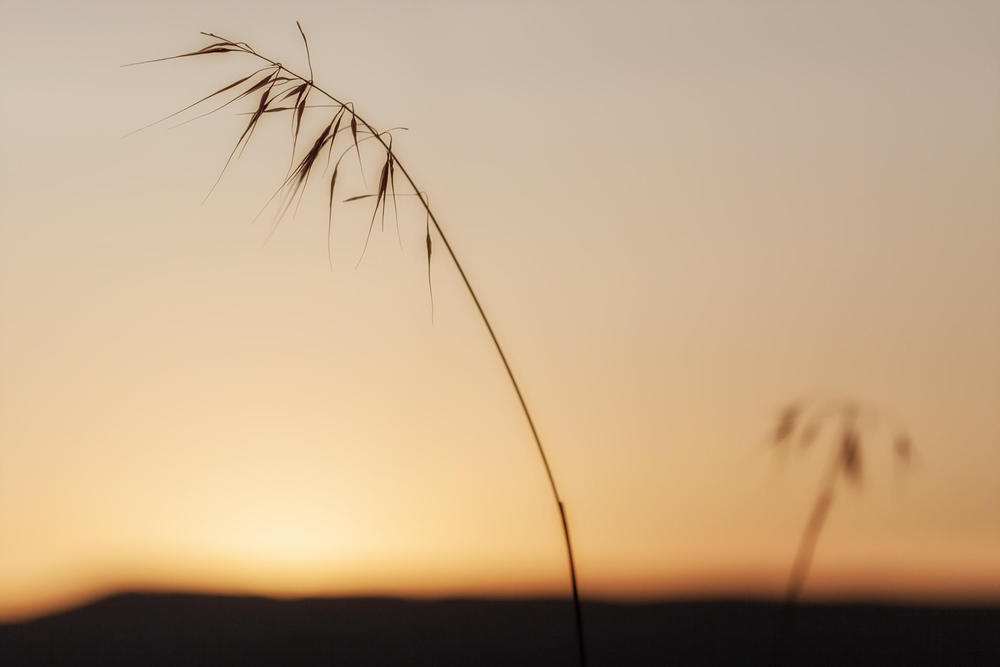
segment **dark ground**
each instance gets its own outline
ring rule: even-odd
[[[569,602],[546,600],[496,601],[459,600],[426,602],[389,599],[317,599],[279,601],[263,598],[168,594],[123,594],[38,620],[0,626],[0,666],[47,665],[153,666],[216,665],[481,666],[575,666],[572,608]],[[1000,665],[1000,607],[924,607],[853,604],[801,606],[795,613],[795,632],[790,638],[785,665],[838,666]],[[779,606],[769,602],[691,601],[644,604],[585,603],[584,620],[591,666],[697,665],[768,665]]]

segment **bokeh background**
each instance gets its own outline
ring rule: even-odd
[[[431,201],[486,306],[532,407],[568,508],[584,596],[619,598],[719,595],[780,595],[831,444],[782,460],[765,443],[780,404],[799,396],[856,396],[909,427],[917,450],[910,470],[894,467],[887,441],[872,440],[860,489],[841,489],[819,545],[806,596],[996,600],[1000,592],[1000,27],[996,2],[199,2],[1,1],[0,202],[0,619],[22,618],[118,589],[175,589],[274,594],[565,595],[568,581],[557,514],[525,423],[482,324],[441,248],[433,255],[434,322],[427,293],[423,214],[401,198],[398,238],[392,216],[356,269],[368,222],[368,204],[342,204],[334,212],[334,269],[327,266],[325,193],[318,186],[265,245],[270,217],[250,223],[288,167],[288,119],[271,119],[206,203],[201,203],[246,119],[226,112],[172,130],[172,122],[123,139],[123,135],[249,72],[254,62],[227,54],[124,69],[120,64],[199,48],[201,29],[233,36],[300,71],[306,69],[295,19],[308,31],[317,80],[379,127],[403,125],[394,146]],[[345,181],[343,197],[366,192],[357,177]],[[369,152],[368,184],[377,178],[379,156]],[[315,129],[326,110],[316,109],[305,120]]]

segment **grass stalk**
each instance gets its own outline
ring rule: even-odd
[[[794,613],[802,593],[820,535],[828,517],[834,500],[838,482],[841,478],[855,485],[860,485],[862,481],[864,436],[886,430],[892,436],[893,458],[901,464],[909,464],[912,457],[912,447],[908,433],[898,424],[888,423],[884,415],[870,406],[853,401],[831,401],[816,402],[800,401],[789,404],[782,410],[772,437],[772,444],[778,447],[795,446],[799,449],[809,448],[821,437],[824,431],[833,430],[836,436],[833,458],[821,481],[818,493],[799,542],[789,577],[773,643],[771,663],[773,667],[780,667],[785,661],[787,638],[793,633]]]
[[[444,246],[478,312],[515,393],[546,474],[553,501],[558,511],[565,545],[572,593],[579,666],[586,667],[586,656],[581,605],[573,550],[566,510],[533,417],[503,347],[463,266],[430,205],[425,191],[418,187],[405,165],[393,151],[391,131],[380,132],[355,111],[353,103],[344,101],[313,82],[312,62],[304,32],[297,22],[305,46],[310,73],[307,79],[281,63],[255,51],[249,44],[228,39],[212,33],[202,33],[218,41],[195,52],[131,64],[135,65],[201,55],[236,52],[249,55],[267,64],[263,68],[181,110],[186,111],[224,92],[249,85],[248,90],[209,113],[213,113],[254,92],[262,91],[258,105],[226,164],[246,146],[258,121],[263,114],[286,111],[293,113],[293,158],[304,109],[325,106],[336,109],[333,119],[279,189],[286,192],[277,220],[289,209],[297,194],[301,193],[317,161],[318,154],[328,143],[331,155],[338,135],[349,127],[353,144],[337,159],[330,185],[330,212],[332,220],[333,195],[340,160],[353,149],[357,154],[363,177],[364,173],[359,146],[362,141],[375,139],[385,152],[386,158],[377,194],[369,232],[369,237],[381,204],[384,219],[386,198],[391,195],[395,206],[394,174],[397,169],[420,202],[429,223],[426,237],[428,272],[431,258],[431,227]],[[306,105],[310,91],[326,97],[333,105]],[[344,115],[349,115],[349,125],[340,126]],[[254,77],[266,72],[259,81],[254,82]],[[287,106],[275,106],[283,101]]]

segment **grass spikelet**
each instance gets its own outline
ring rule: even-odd
[[[431,276],[432,242],[430,231],[430,221],[428,216],[426,223],[425,239],[427,263],[427,280],[430,305],[430,314],[432,326],[434,321],[434,303],[433,290]]]
[[[206,55],[220,53],[226,53],[241,50],[238,45],[228,41],[223,41],[208,45],[198,50],[171,56],[129,63],[121,66],[128,67],[172,60],[189,57]]]
[[[791,403],[782,410],[779,416],[772,439],[775,445],[780,445],[789,440],[795,431],[797,426],[801,411],[801,406],[797,403]]]
[[[383,166],[380,175],[378,190],[375,196],[376,200],[372,215],[370,224],[361,255],[358,260],[356,266],[360,266],[367,251],[374,227],[374,224],[380,208],[380,204],[382,204],[382,229],[384,232],[384,217],[385,211],[384,204],[384,200],[388,179],[389,159],[388,155]],[[358,197],[350,198],[349,202],[367,197],[364,195]]]
[[[328,260],[331,270],[333,269],[332,250],[332,235],[333,207],[337,177],[339,166],[339,162],[334,168],[331,176],[329,190],[329,205],[327,233],[327,246]],[[331,141],[331,148],[333,142]]]
[[[353,105],[351,105],[350,112],[351,113],[350,126],[351,134],[358,157],[359,165],[362,175],[364,174],[363,163],[360,152],[358,138],[358,126],[357,117],[354,111]]]

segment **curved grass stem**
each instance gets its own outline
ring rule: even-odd
[[[360,129],[368,131],[373,139],[379,142],[386,152],[388,165],[396,167],[419,199],[436,234],[441,241],[473,301],[514,390],[544,468],[554,502],[559,514],[566,549],[572,593],[579,663],[580,667],[586,667],[586,657],[581,606],[572,545],[565,506],[559,493],[550,464],[534,421],[520,386],[481,302],[453,248],[434,213],[431,209],[424,191],[418,188],[409,172],[393,151],[391,145],[391,135],[377,131],[367,120],[356,114],[352,103],[343,101],[313,82],[311,58],[309,78],[301,76],[280,63],[257,52],[245,42],[238,42],[210,33],[204,34],[223,41],[221,49],[249,54],[267,63],[275,78],[283,72],[292,80],[300,82],[304,90],[311,90],[326,97],[339,108],[349,110],[356,148],[357,142],[354,123],[360,124]],[[299,103],[304,108],[306,94],[301,94]],[[264,112],[258,108],[257,116]]]

